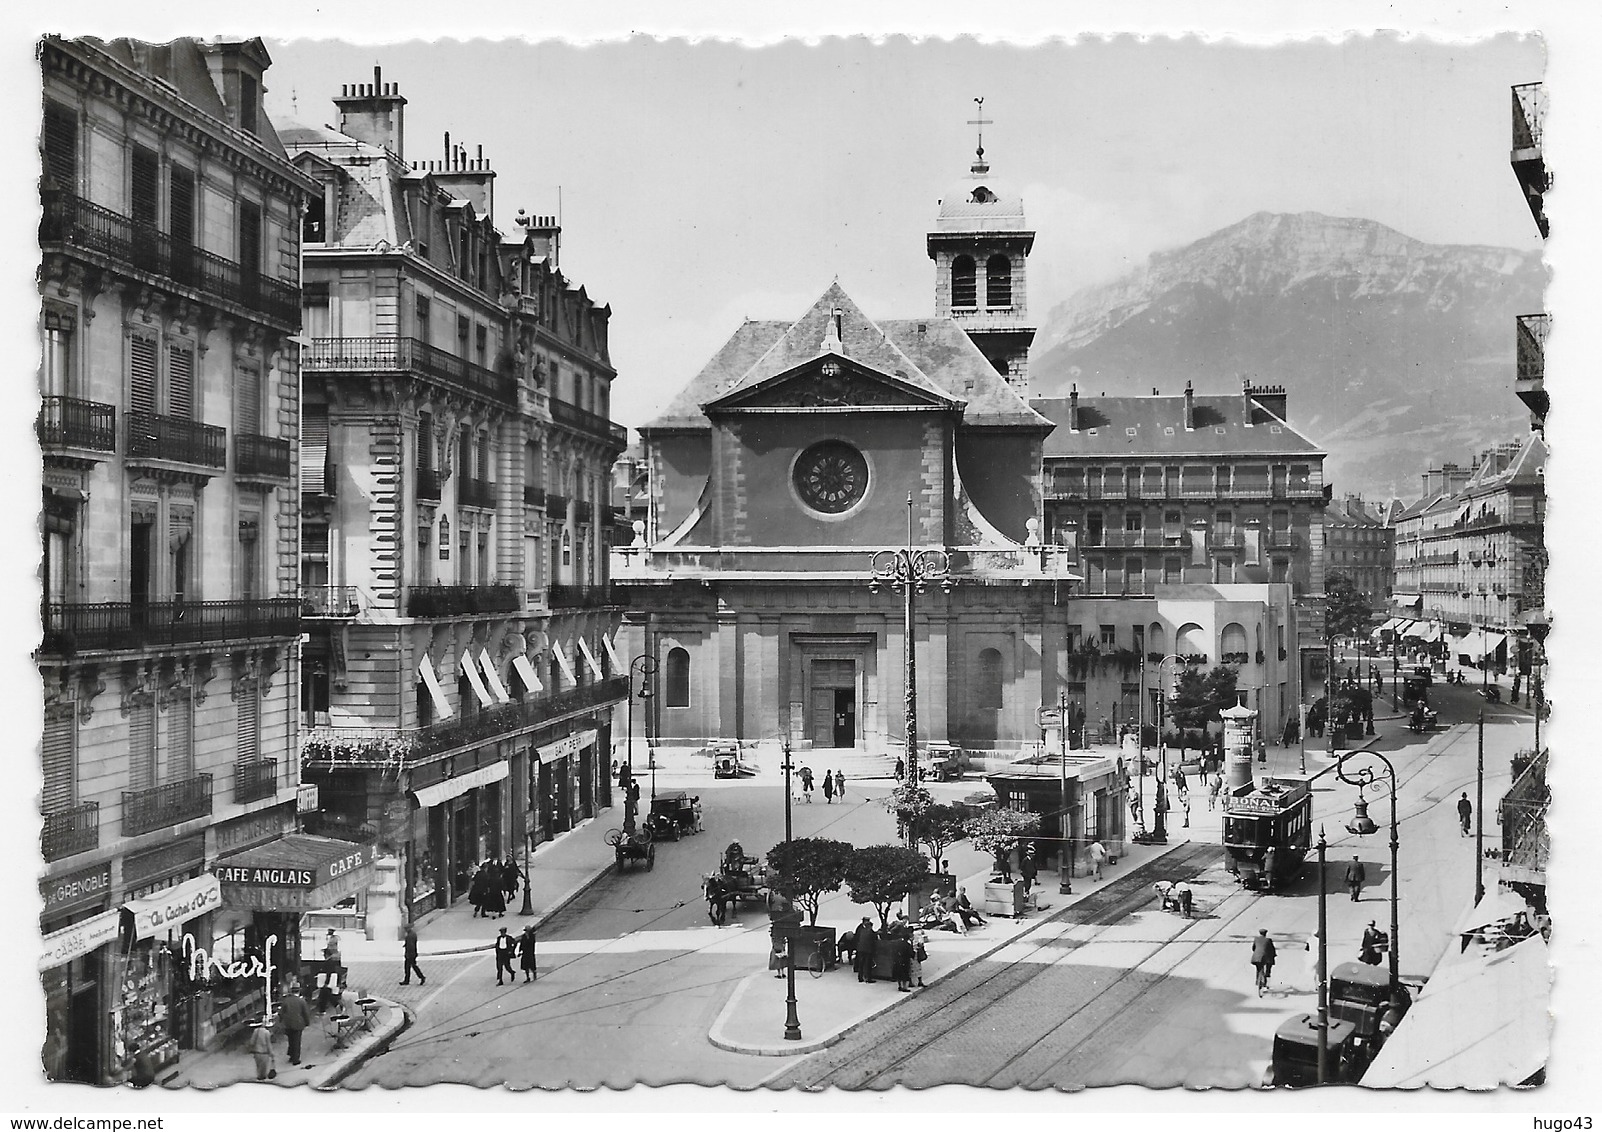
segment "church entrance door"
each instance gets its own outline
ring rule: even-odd
[[[850,659],[819,659],[811,661],[810,711],[809,715],[811,739],[815,747],[854,747],[856,733],[856,664]]]
[[[854,689],[835,688],[834,695],[833,746],[839,748],[853,747],[855,743],[856,727],[856,695]]]

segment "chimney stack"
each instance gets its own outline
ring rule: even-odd
[[[398,94],[398,84],[382,82],[380,67],[375,65],[372,84],[342,84],[341,95],[333,100],[339,112],[338,130],[361,142],[385,148],[404,160],[404,108],[407,100]]]
[[[1069,400],[1069,427],[1071,432],[1079,432],[1079,414],[1077,384],[1071,385]]]
[[[1192,383],[1187,379],[1184,395],[1185,399],[1184,420],[1184,426],[1187,431],[1193,431],[1195,427],[1194,402],[1194,397]]]

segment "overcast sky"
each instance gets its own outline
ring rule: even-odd
[[[276,122],[332,123],[339,84],[371,81],[375,63],[406,98],[407,160],[439,158],[445,130],[496,168],[496,222],[507,232],[518,207],[563,214],[563,270],[611,308],[616,417],[637,426],[692,376],[743,318],[797,318],[836,275],[872,318],[910,317],[932,310],[932,268],[923,244],[939,198],[965,177],[975,144],[973,97],[985,96],[985,146],[994,179],[1020,190],[1038,239],[1030,263],[1031,314],[1037,323],[1074,289],[1116,276],[1160,249],[1182,245],[1263,209],[1368,217],[1429,242],[1540,245],[1508,165],[1510,83],[1541,79],[1546,59],[1541,40],[1507,35],[1462,46],[1369,37],[1271,48],[1123,38],[1025,48],[964,41],[842,40],[763,47],[644,40],[583,48],[513,40],[370,46],[272,39],[267,106]]]

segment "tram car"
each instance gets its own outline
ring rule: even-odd
[[[1235,789],[1226,797],[1223,827],[1223,843],[1229,868],[1246,888],[1271,892],[1277,891],[1295,881],[1309,852],[1312,811],[1311,778],[1298,775],[1279,775],[1260,778],[1256,782]]]

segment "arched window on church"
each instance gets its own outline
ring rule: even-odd
[[[681,647],[673,647],[667,654],[665,669],[664,706],[670,708],[681,708],[690,706],[690,659],[687,650]]]
[[[993,648],[987,648],[979,652],[976,695],[978,707],[982,709],[1000,709],[1003,705],[1003,668],[1001,652]]]
[[[977,306],[976,271],[975,263],[972,257],[965,255],[959,255],[952,261],[951,274],[951,303],[953,307],[973,307]]]
[[[987,262],[986,305],[992,308],[1012,306],[1012,289],[1011,266],[1009,258],[999,254],[990,257]]]

